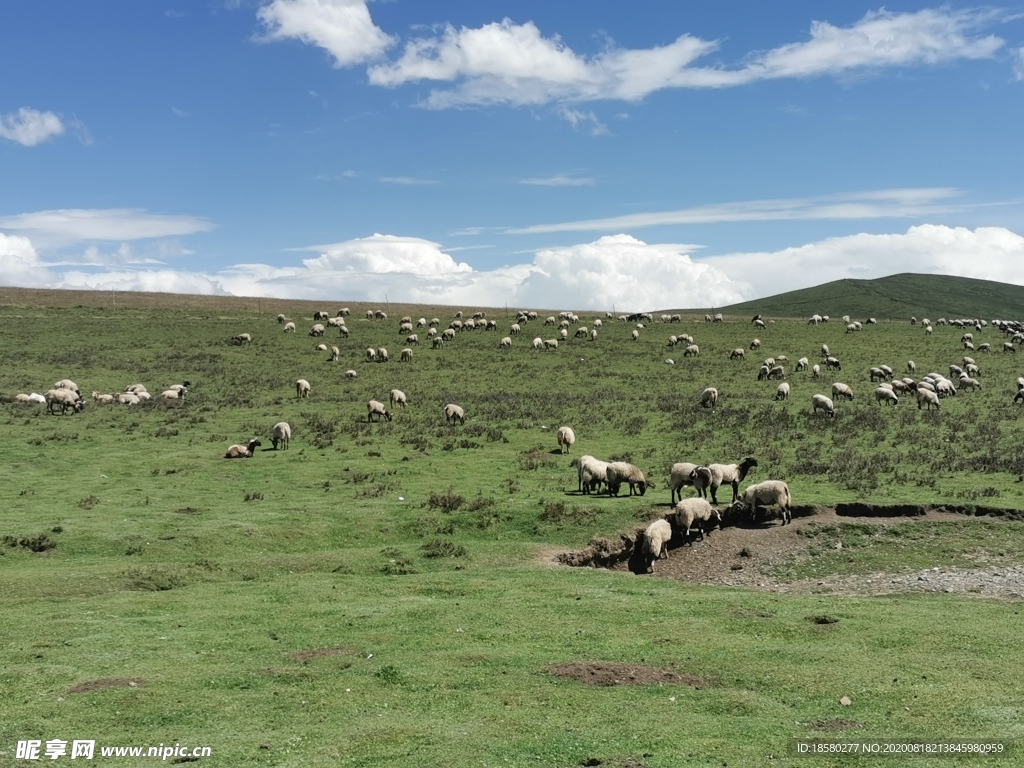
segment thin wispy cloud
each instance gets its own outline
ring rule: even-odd
[[[171,108],[172,113],[177,117],[182,118],[188,117],[189,113],[177,107],[173,106]]]
[[[212,230],[215,226],[206,219],[196,216],[155,214],[139,209],[62,209],[19,214],[0,218],[0,230],[24,233],[36,243],[51,247],[91,241],[130,241],[144,239],[183,236]]]
[[[811,22],[808,39],[761,52],[750,52],[733,66],[698,66],[699,60],[722,50],[722,43],[683,33],[667,45],[628,50],[612,45],[592,56],[574,52],[557,34],[545,35],[533,22],[517,23],[508,18],[473,28],[446,24],[437,32],[407,40],[398,58],[370,65],[367,78],[372,85],[391,88],[421,82],[441,84],[426,95],[421,104],[434,109],[486,104],[533,105],[552,103],[567,105],[599,100],[639,101],[657,91],[676,88],[699,89],[736,87],[765,80],[839,76],[912,66],[932,66],[952,61],[993,58],[1005,41],[983,30],[1001,20],[998,12],[984,10],[956,10],[944,7],[905,13],[877,10],[845,28],[825,21]],[[363,63],[382,56],[397,40],[373,25],[365,0],[278,0],[258,11],[269,40],[296,39],[328,50],[338,67]],[[569,106],[560,116],[576,125],[587,121],[596,134],[607,130],[593,115]]]
[[[16,142],[26,147],[32,147],[60,135],[65,132],[65,126],[60,117],[52,112],[44,112],[28,107],[23,107],[14,112],[0,115],[0,137]]]
[[[653,226],[753,221],[817,220],[839,220],[895,218],[940,214],[963,210],[968,206],[949,202],[961,194],[954,188],[922,188],[883,190],[810,198],[744,201],[657,212],[643,212],[605,218],[534,225],[504,230],[510,234],[541,234],[558,232],[615,231],[629,231]]]
[[[409,186],[428,185],[438,184],[439,182],[435,180],[414,178],[406,176],[387,176],[378,178],[380,182],[385,183]]]
[[[559,187],[569,187],[596,186],[596,181],[592,178],[560,174],[550,177],[533,177],[521,179],[519,183],[523,185]]]

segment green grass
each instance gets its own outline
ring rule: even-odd
[[[957,329],[938,326],[930,339],[904,322],[871,327],[859,334],[780,319],[760,333],[762,352],[731,363],[727,352],[754,337],[747,318],[707,326],[700,318],[646,328],[634,344],[628,325],[606,320],[597,342],[569,341],[553,352],[533,352],[528,341],[554,331],[532,322],[510,351],[497,349],[512,320],[498,310],[499,332],[462,333],[444,350],[415,349],[412,363],[364,364],[368,346],[402,350],[396,322],[402,314],[451,319],[450,308],[393,307],[387,322],[367,322],[353,303],[348,341],[328,331],[327,343],[343,348],[338,364],[312,349],[310,303],[209,299],[140,307],[120,295],[116,310],[97,294],[60,307],[19,297],[19,303],[0,306],[0,400],[72,377],[86,393],[116,391],[141,380],[154,392],[187,378],[194,384],[185,402],[133,408],[91,405],[81,415],[51,416],[38,407],[0,402],[5,448],[0,470],[0,611],[0,765],[12,765],[18,739],[93,738],[102,744],[209,744],[212,765],[606,765],[760,765],[786,754],[787,738],[830,736],[814,724],[839,718],[858,722],[857,738],[1022,737],[1020,605],[945,595],[871,598],[777,595],[552,565],[550,554],[643,525],[668,507],[667,470],[673,461],[733,461],[752,454],[761,462],[752,479],[785,478],[799,504],[849,501],[972,504],[1024,509],[1021,412],[1011,401],[1019,365],[1010,354],[982,357],[984,390],[946,400],[940,413],[919,412],[909,401],[885,410],[869,399],[868,366],[916,359],[918,371],[941,370],[961,357]],[[808,575],[969,563],[978,552],[1020,563],[1021,523],[967,519],[957,524],[898,524],[899,536],[858,527],[816,532],[824,555],[799,567]],[[710,681],[702,690],[680,685],[589,687],[551,675],[551,664],[586,661],[642,664],[692,674]],[[571,458],[584,454],[631,459],[657,484],[645,497],[580,496]],[[829,420],[810,415],[809,396],[830,386],[791,371],[825,341],[838,354],[857,397]],[[234,462],[221,459],[227,445],[261,435],[282,418],[294,426],[291,448]],[[773,402],[774,384],[755,381],[756,365],[768,354],[790,356],[791,402]],[[411,403],[390,422],[367,424],[365,402],[403,388]],[[702,355],[685,360],[665,339],[681,332],[694,334]],[[563,423],[577,430],[572,456],[558,455],[553,433]],[[466,425],[446,426],[440,411],[447,401],[466,407]],[[103,678],[140,682],[74,694],[73,686]],[[699,407],[699,392],[710,383],[722,392],[715,411]],[[279,310],[298,323],[297,335],[284,335],[274,318]],[[295,399],[294,380],[311,380],[310,400]],[[254,334],[251,349],[226,343],[240,331]],[[824,552],[834,539],[845,542],[841,558]],[[839,619],[825,626],[807,619],[820,614]],[[952,760],[920,759],[915,765],[952,765]]]

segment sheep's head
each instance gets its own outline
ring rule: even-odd
[[[260,440],[256,438],[252,438],[254,439],[250,440],[247,447],[250,453],[254,453],[255,448],[261,446],[262,444]]]

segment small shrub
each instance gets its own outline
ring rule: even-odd
[[[20,537],[6,535],[1,539],[4,545],[12,548],[17,547],[21,547],[37,553],[56,548],[57,542],[51,538],[45,533],[41,533],[33,537]]]
[[[87,510],[92,508],[100,503],[100,499],[93,495],[81,499],[78,503],[78,507]]]
[[[142,591],[166,591],[186,585],[186,581],[178,571],[160,566],[148,566],[129,569],[122,574],[127,588],[131,590]]]
[[[446,540],[440,539],[434,539],[424,544],[421,548],[426,558],[458,558],[465,557],[468,553],[465,547],[458,545]]]
[[[397,684],[401,682],[402,676],[399,670],[394,665],[384,665],[375,672],[374,676],[382,682],[386,684]]]
[[[250,493],[246,493],[243,500],[246,502],[256,500],[263,500],[265,495],[261,492],[252,492]]]
[[[431,493],[428,502],[428,506],[431,510],[437,508],[446,513],[450,513],[455,511],[461,507],[465,502],[464,498],[450,490],[446,493],[442,494],[438,493]]]
[[[388,561],[381,566],[380,572],[385,575],[407,575],[415,573],[414,564],[413,560],[407,556],[399,556]]]

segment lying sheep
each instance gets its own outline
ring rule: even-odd
[[[709,407],[714,408],[717,403],[719,395],[718,390],[714,387],[707,387],[701,392],[700,402],[702,406],[706,408]]]
[[[296,388],[297,396],[301,398],[308,398],[311,391],[310,383],[304,379],[300,379],[296,381]]]
[[[692,531],[695,523],[701,539],[717,524],[720,529],[722,525],[722,517],[719,511],[712,506],[705,498],[693,497],[681,500],[674,506],[674,514],[678,530],[684,534],[687,543],[692,546]],[[704,526],[711,523],[707,531]]]
[[[224,457],[228,459],[245,458],[250,458],[254,456],[255,448],[262,445],[260,440],[254,438],[246,445],[235,444],[229,447]]]
[[[759,465],[754,457],[745,457],[740,463],[727,465],[721,464],[708,464],[712,476],[710,488],[712,503],[717,505],[717,491],[723,485],[730,485],[733,490],[733,501],[737,499],[739,483],[743,481],[751,469]]]
[[[135,393],[127,392],[125,393],[119,393],[117,397],[117,403],[127,405],[138,405],[141,401],[140,395]],[[149,393],[141,393],[145,395]]]
[[[392,416],[383,403],[372,399],[367,402],[367,408],[368,412],[367,417],[368,422],[374,420],[373,417],[376,416],[376,421],[380,421],[381,417],[385,419],[389,422],[392,420]]]
[[[32,401],[29,394],[24,393],[20,393],[15,395],[14,402],[23,403],[31,403]],[[112,395],[110,400],[113,400]]]
[[[748,486],[740,497],[734,502],[732,509],[736,511],[750,510],[751,522],[756,522],[758,507],[778,506],[781,511],[784,525],[791,521],[791,496],[788,486],[785,482],[776,480],[767,480]]]
[[[577,460],[578,478],[578,490],[585,494],[599,490],[599,486],[607,483],[607,472],[608,462],[599,460],[592,456],[584,455]]]
[[[654,561],[667,557],[667,549],[672,536],[672,529],[670,523],[664,519],[660,519],[650,524],[644,533],[643,549],[648,561],[647,573],[652,573]]]
[[[681,462],[671,465],[669,483],[672,504],[682,499],[681,489],[688,486],[693,486],[699,497],[706,497],[708,488],[711,484],[712,476],[711,472],[708,468],[689,462]]]
[[[103,404],[112,404],[115,400],[114,396],[110,394],[102,394],[96,391],[92,392],[92,399],[97,402]],[[27,403],[28,400],[28,395],[25,395],[24,398]],[[20,394],[17,398],[21,398]]]
[[[561,426],[557,432],[557,442],[561,453],[563,447],[565,448],[564,453],[568,453],[571,452],[571,447],[575,442],[575,435],[573,429],[568,426]]]
[[[448,403],[444,407],[444,412],[446,420],[449,424],[453,424],[457,419],[461,425],[465,423],[465,412],[463,408],[455,404]]]
[[[400,407],[403,408],[407,407],[408,403],[406,394],[402,390],[396,389],[391,389],[389,395],[389,401],[392,408]]]
[[[653,483],[646,481],[641,470],[634,465],[626,462],[609,462],[607,469],[607,483],[609,495],[618,495],[621,485],[625,483],[629,485],[630,497],[636,492],[642,497],[648,488],[654,488]]]
[[[272,428],[271,439],[274,449],[278,451],[279,445],[282,450],[288,450],[291,437],[291,428],[289,423],[283,421],[275,424]]]
[[[168,389],[161,393],[161,398],[167,401],[184,399],[187,389],[180,390],[172,389]]]
[[[318,352],[322,352],[327,351],[327,345],[322,343],[316,345],[314,349]]]
[[[815,414],[819,410],[824,411],[825,415],[829,417],[834,417],[835,413],[834,405],[832,400],[826,396],[821,394],[814,394],[811,399],[812,407],[812,414]]]

